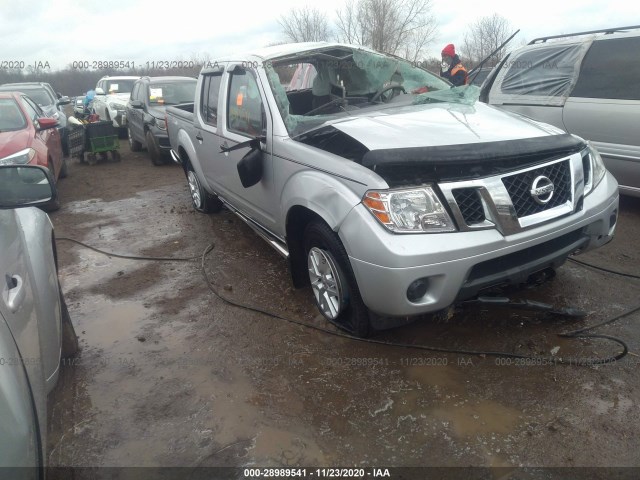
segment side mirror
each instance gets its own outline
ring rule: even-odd
[[[44,130],[58,127],[59,123],[57,119],[47,117],[37,118],[37,129],[40,131]]]
[[[67,96],[61,96],[57,102],[57,105],[61,106],[64,105],[71,103],[71,101],[69,97]]]
[[[130,102],[130,106],[135,109],[143,109],[144,106],[142,101],[138,100],[133,100]]]
[[[105,93],[103,89],[99,87],[95,89],[95,94],[98,95],[105,95]]]
[[[0,209],[9,209],[22,207],[35,206],[41,207],[56,201],[56,193],[54,187],[54,180],[49,170],[44,167],[33,165],[0,165],[0,191],[2,191],[0,198]]]
[[[263,153],[261,149],[261,142],[264,138],[260,137],[261,138],[252,139],[249,144],[251,150],[238,162],[237,167],[238,173],[243,187],[248,188],[256,184],[261,181],[263,174]]]

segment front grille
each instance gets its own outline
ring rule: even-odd
[[[571,199],[571,173],[569,161],[567,160],[531,170],[514,175],[505,177],[502,180],[509,194],[517,214],[518,218],[524,217],[545,211],[563,204]],[[536,202],[530,192],[533,182],[539,176],[545,176],[553,183],[554,187],[553,195],[548,203],[542,205]]]
[[[457,203],[463,217],[467,225],[479,224],[485,221],[485,214],[481,198],[478,190],[474,188],[463,188],[459,189],[454,189],[452,193]]]

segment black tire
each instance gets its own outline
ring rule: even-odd
[[[223,208],[223,204],[218,197],[209,193],[201,184],[193,168],[190,164],[187,164],[187,179],[193,206],[196,211],[203,213],[217,213]]]
[[[62,358],[69,358],[75,356],[79,350],[79,345],[78,338],[75,332],[62,291],[60,289],[61,317],[61,354]]]
[[[369,311],[362,300],[353,271],[350,264],[347,253],[338,236],[322,221],[313,221],[306,227],[304,235],[304,243],[305,261],[309,262],[309,252],[314,248],[318,249],[326,256],[336,269],[340,289],[342,306],[336,317],[332,319],[325,314],[314,290],[314,298],[319,310],[327,320],[344,330],[358,337],[367,337],[372,332]]]
[[[142,150],[142,146],[141,142],[137,141],[138,140],[133,139],[132,134],[130,128],[129,129],[128,127],[127,132],[129,147],[132,152],[139,152]]]
[[[68,165],[67,160],[68,159],[64,158],[62,160],[62,166],[59,174],[59,178],[66,178],[68,175]]]
[[[160,166],[165,164],[162,154],[151,131],[147,130],[145,134],[147,149],[152,161],[153,165]]]
[[[116,162],[120,162],[121,160],[121,156],[118,150],[112,150],[111,153],[112,161]]]

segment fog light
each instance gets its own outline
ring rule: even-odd
[[[424,278],[423,279],[419,279],[411,283],[407,290],[407,297],[410,302],[414,303],[421,299],[427,293],[428,285],[428,279]]]

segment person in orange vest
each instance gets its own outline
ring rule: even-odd
[[[468,75],[467,71],[461,62],[459,56],[455,53],[455,48],[453,44],[447,44],[441,52],[442,58],[442,66],[440,76],[450,81],[455,86],[459,86],[468,84]]]

